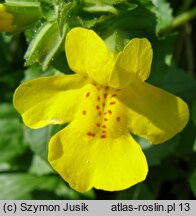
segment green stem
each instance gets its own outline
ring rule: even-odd
[[[190,28],[191,28],[189,23],[188,22],[185,26],[185,27],[187,34],[185,43],[186,45],[187,61],[187,70],[189,74],[193,76],[194,74],[194,59],[193,50],[191,38],[191,33]]]
[[[196,17],[196,8],[192,8],[194,9],[185,12],[181,14],[174,18],[171,24],[165,28],[161,30],[160,30],[159,34],[162,35],[163,35],[170,32],[176,28],[188,22],[194,18]]]
[[[178,12],[178,14],[180,14],[184,11],[188,9],[191,5],[193,1],[194,0],[184,0],[184,2]]]
[[[185,12],[175,18],[174,19],[172,24],[172,28],[175,28],[189,21],[195,17],[196,17],[196,8],[193,8],[192,10]]]

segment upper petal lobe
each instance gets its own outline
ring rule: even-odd
[[[126,86],[132,82],[137,78],[143,81],[147,79],[150,74],[151,65],[152,61],[153,54],[151,45],[149,41],[145,38],[134,38],[124,47],[123,51],[119,53],[116,59],[115,63],[110,80],[110,82],[112,86],[117,88],[121,88]]]
[[[94,31],[78,27],[73,29],[67,34],[65,44],[65,49],[68,62],[69,65],[72,70],[77,73],[84,76],[89,76],[93,80],[100,84],[104,85],[108,84],[114,61],[112,53],[110,53],[106,45],[103,41]]]

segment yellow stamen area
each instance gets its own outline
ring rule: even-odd
[[[107,86],[98,85],[93,84],[89,84],[85,90],[83,95],[84,95],[82,99],[82,103],[79,109],[80,111],[76,116],[75,120],[82,122],[82,130],[85,135],[89,138],[94,138],[107,139],[108,137],[113,138],[127,132],[125,116],[123,105],[118,101],[118,95],[122,92]]]

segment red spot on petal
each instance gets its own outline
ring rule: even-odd
[[[115,103],[117,102],[113,101],[109,103],[111,104],[109,105],[112,105],[117,104]]]
[[[99,102],[101,98],[100,97],[99,95],[97,98],[97,99]]]
[[[107,132],[103,130],[102,133],[106,133]]]
[[[95,137],[95,133],[93,133],[89,131],[87,134],[89,136]]]
[[[99,112],[98,115],[101,116],[102,114],[102,112]]]
[[[118,95],[115,94],[113,95],[112,96],[112,97],[116,97]]]
[[[104,88],[107,90],[110,88],[107,86]]]
[[[100,123],[96,123],[96,126],[99,127],[101,126]]]
[[[102,104],[104,108],[105,104],[105,103]]]
[[[86,111],[85,110],[82,112],[84,116],[85,114],[86,116]]]
[[[96,108],[98,111],[100,107],[97,105]]]
[[[106,92],[104,95],[104,98],[108,97],[107,96]]]
[[[104,121],[108,121],[108,119],[106,118],[104,118]]]
[[[90,132],[88,132],[87,135],[90,136],[93,134]]]
[[[106,125],[103,125],[102,128],[106,128]]]
[[[119,116],[115,119],[119,122],[120,121],[120,117]]]
[[[101,135],[101,138],[106,138],[106,135]]]
[[[112,111],[110,110],[107,111],[109,112],[107,113],[112,114]]]
[[[90,96],[90,92],[87,92],[86,95],[86,97],[89,97]]]

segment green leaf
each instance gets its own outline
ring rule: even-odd
[[[46,20],[53,20],[55,18],[56,14],[54,12],[54,7],[53,2],[55,1],[47,0],[39,0],[43,16]]]
[[[11,165],[9,163],[5,162],[1,163],[0,164],[0,172],[4,172],[10,170],[11,170]]]
[[[196,97],[196,80],[195,80],[181,69],[174,65],[173,65],[169,67],[165,65],[165,66],[160,64],[159,70],[157,65],[154,67],[150,77],[149,76],[148,82],[159,87],[164,89],[182,98],[187,101],[191,101],[192,99]],[[158,57],[156,61],[157,64],[159,59],[161,63],[161,61]]]
[[[87,192],[81,194],[75,191],[65,184],[64,180],[62,178],[62,180],[59,184],[55,191],[56,194],[61,197],[65,199],[69,198],[69,199],[73,200],[84,199],[95,199],[95,191],[93,189]]]
[[[48,76],[57,75],[63,74],[56,69],[50,66],[44,73],[41,66],[42,65],[37,64],[33,64],[33,65],[28,68],[28,69],[24,71],[25,75],[24,79],[21,81],[23,82],[36,78],[44,76],[44,77]]]
[[[18,118],[19,116],[19,115],[11,104],[7,103],[1,103],[0,106],[0,120],[5,119],[9,119]]]
[[[138,5],[136,4],[134,4],[126,2],[122,4],[120,4],[116,6],[118,10],[120,10],[123,14],[124,12],[125,11],[131,11],[138,7]]]
[[[150,168],[148,175],[148,180],[147,180],[149,188],[152,190],[154,195],[156,196],[155,199],[164,199],[168,197],[168,198],[175,199],[177,198],[186,199],[190,198],[189,190],[187,186],[187,176],[189,175],[189,171],[187,170],[186,166],[184,167],[182,162],[183,160],[182,158],[176,157],[173,154],[172,156],[165,159],[160,166],[155,166]],[[184,191],[184,193],[181,192]]]
[[[94,3],[99,4],[103,4],[114,5],[124,3],[127,1],[125,0],[86,0],[83,2],[87,3],[96,4]]]
[[[8,162],[9,163],[14,159],[23,153],[27,148],[27,146],[24,141],[23,136],[23,131],[22,124],[18,118],[16,117],[18,117],[12,106],[8,104],[4,104],[0,105],[0,129],[1,127],[0,134],[0,163],[4,162]],[[7,110],[4,109],[7,108]]]
[[[156,18],[156,34],[158,35],[161,31],[163,29],[169,25],[170,25],[173,19],[172,12],[173,11],[171,6],[170,5],[167,0],[136,0],[132,2],[138,4],[155,14]]]
[[[190,181],[190,184],[191,188],[194,195],[196,198],[196,169],[191,176],[189,183]]]
[[[53,169],[50,167],[49,163],[48,163],[37,155],[34,155],[31,165],[29,169],[29,172],[33,174],[40,175],[38,176],[43,175],[44,175],[52,173],[54,173]]]
[[[18,6],[22,5],[21,6],[27,5],[31,6],[35,5],[35,6],[39,5],[39,0],[6,0],[6,3],[12,5],[20,5]]]
[[[60,33],[62,36],[64,29],[64,27],[65,23],[69,23],[70,19],[71,20],[73,16],[75,20],[77,18],[73,15],[77,14],[78,11],[80,6],[79,5],[77,2],[78,1],[74,1],[65,3],[65,1],[63,0],[56,0],[55,7],[56,15],[59,28]]]
[[[137,4],[133,4],[128,2],[125,0],[110,0],[108,1],[104,0],[98,1],[100,0],[85,0],[84,3],[83,10],[92,13],[110,13],[114,15],[116,15],[122,10],[123,12],[127,10],[130,11],[136,8],[137,6]]]
[[[169,67],[166,73],[164,78],[163,78],[161,87],[187,100],[190,100],[196,97],[196,80],[194,80],[191,76],[186,73],[181,69],[177,68],[174,64],[174,66]]]
[[[27,68],[24,72],[25,75],[22,81],[23,82],[39,77],[43,75],[46,75],[43,71],[40,65],[38,64],[33,64],[33,65]]]
[[[116,195],[115,199],[120,200],[128,200],[132,199],[135,200],[139,200],[143,199],[148,200],[155,199],[154,195],[153,194],[148,187],[146,183],[140,183],[126,190],[118,192],[117,197]]]
[[[20,40],[20,36],[17,34],[13,35],[0,33],[0,93],[0,102],[7,101],[12,101],[13,92],[17,86],[23,76],[21,67],[23,64],[23,57],[24,53],[23,46],[21,46]]]
[[[0,120],[0,129],[1,127],[0,134],[0,141],[1,139],[0,146],[0,150],[1,148],[0,155],[0,162],[3,162],[10,161],[17,156],[22,154],[26,148],[26,146],[23,141],[22,126],[22,125],[18,119],[13,119],[7,120],[3,119],[5,120]]]
[[[64,26],[64,30],[62,34],[60,34],[60,33],[57,22],[49,22],[45,24],[44,24],[37,33],[36,35],[31,42],[25,55],[26,63],[24,65],[29,66],[37,62],[42,64],[43,70],[46,70],[51,62],[54,58],[57,53],[61,48],[64,42],[65,36],[65,35],[67,31],[66,25]]]
[[[88,5],[84,7],[83,6],[83,10],[91,13],[97,13],[101,12],[110,13],[116,15],[118,14],[118,11],[114,6],[110,5],[99,4],[95,5],[94,4],[90,5],[90,4]]]
[[[81,199],[82,197],[85,199],[94,199],[95,197],[94,191],[92,190],[86,193],[82,194],[79,193],[73,190],[66,184],[64,180],[55,175],[51,176],[52,175],[44,175],[40,176],[29,173],[15,173],[3,174],[4,173],[0,174],[0,199],[4,200],[7,199],[18,199],[47,199],[45,200],[52,199],[72,199],[70,200],[77,199]]]
[[[117,53],[121,51],[122,50],[124,46],[123,33],[121,31],[117,31],[114,29],[110,29],[107,31],[105,31],[104,35],[101,36],[103,37],[105,42],[109,48],[111,52]]]
[[[42,16],[41,11],[40,5],[38,1],[36,0],[6,0],[5,6],[6,10],[7,11],[12,14],[13,14],[14,18],[14,26],[15,30],[19,31],[23,30],[28,27],[34,23]]]
[[[80,18],[79,16],[79,20],[82,26],[83,27],[87,28],[91,28],[98,24],[100,24],[109,19],[110,19],[110,15],[102,15],[98,17],[89,17],[91,16],[87,17],[84,17]]]
[[[0,195],[0,199],[6,200],[7,199],[32,199],[33,197],[31,193],[32,191],[36,189],[47,190],[52,190],[58,186],[59,181],[56,177],[50,176],[38,176],[30,174],[20,173],[13,173],[9,174],[0,174],[0,191],[1,191]]]
[[[161,164],[162,160],[173,154],[175,152],[177,144],[179,143],[178,137],[176,137],[164,143],[157,145],[152,145],[149,147],[150,146],[146,144],[148,142],[146,141],[145,141],[146,143],[144,144],[148,147],[144,148],[145,155],[146,155],[149,166],[156,166]]]
[[[31,129],[24,126],[24,135],[26,143],[28,143],[32,151],[46,161],[47,161],[48,149],[48,144],[51,137],[54,134],[64,126],[49,126],[39,129]]]
[[[177,147],[176,152],[176,154],[182,155],[180,156],[183,157],[186,155],[188,155],[188,157],[190,157],[193,151],[196,134],[195,133],[195,128],[194,126],[190,121],[183,130],[179,135],[180,135],[180,142]]]
[[[143,37],[150,38],[152,41],[155,37],[154,33],[155,33],[156,22],[156,18],[154,14],[150,11],[142,7],[138,7],[131,11],[125,11],[118,17],[114,17],[114,20],[112,20],[108,21],[107,26],[113,27],[116,31],[120,30],[120,31],[124,32],[124,38],[126,42],[132,38],[139,37]],[[108,28],[105,29],[108,30]]]
[[[153,3],[154,7],[152,10],[156,15],[157,19],[157,24],[156,29],[157,33],[161,31],[160,30],[166,27],[171,24],[173,18],[172,14],[172,10],[169,3],[165,0],[152,0],[152,5]]]
[[[147,158],[147,159],[149,166],[157,166],[161,164],[164,159],[170,156],[176,152],[177,145],[178,145],[180,141],[180,137],[178,136],[176,136],[172,139],[171,139],[164,143],[160,144],[151,144],[145,139],[134,135],[134,137],[138,143],[139,143],[143,150]]]

